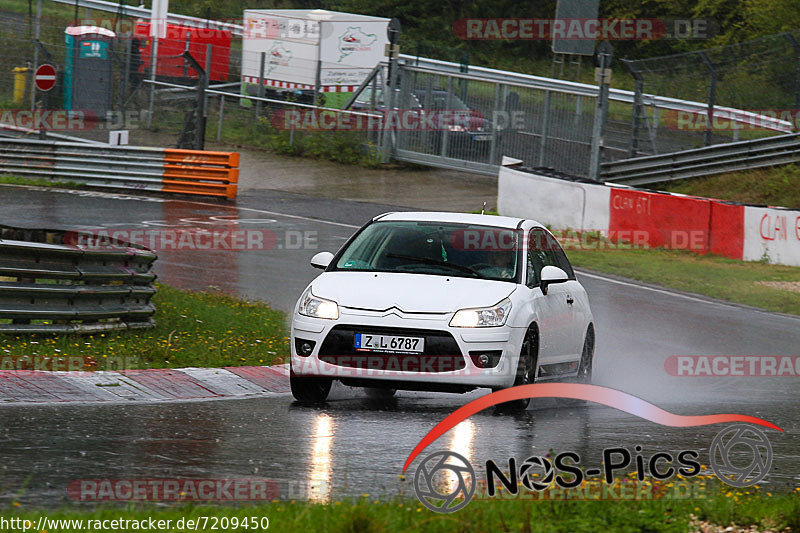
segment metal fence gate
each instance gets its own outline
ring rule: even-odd
[[[522,160],[530,167],[543,167],[578,176],[588,176],[592,131],[597,97],[576,94],[560,89],[545,89],[520,82],[494,80],[463,73],[455,73],[418,66],[400,65],[398,76],[398,90],[394,107],[398,113],[397,124],[392,128],[394,137],[393,158],[404,161],[495,175],[501,158],[507,156]],[[403,121],[404,114],[424,114],[429,120]]]

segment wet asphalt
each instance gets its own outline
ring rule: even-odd
[[[13,407],[0,405],[0,504],[16,501],[37,506],[72,504],[64,489],[75,478],[268,478],[278,481],[282,497],[324,499],[339,496],[413,494],[409,478],[399,478],[405,459],[420,439],[446,415],[487,390],[463,395],[400,392],[392,401],[373,400],[356,391],[339,386],[326,406],[312,408],[295,405],[289,395],[270,399],[125,405],[52,405]],[[678,294],[590,273],[578,274],[589,294],[598,332],[594,382],[634,394],[669,411],[685,415],[738,413],[762,417],[782,427],[786,432],[766,431],[776,456],[766,485],[784,489],[800,486],[800,382],[797,377],[763,378],[692,378],[668,376],[663,363],[670,355],[797,355],[800,344],[800,319]],[[0,224],[74,229],[105,228],[234,227],[272,231],[277,245],[269,251],[161,251],[156,270],[162,282],[190,289],[215,289],[245,297],[266,300],[278,309],[289,310],[302,289],[319,272],[308,266],[308,258],[319,250],[335,250],[366,219],[382,212],[406,208],[267,190],[247,190],[235,204],[167,199],[143,200],[123,195],[0,187]],[[490,410],[475,415],[439,439],[428,450],[451,449],[463,454],[476,466],[489,459],[501,462],[513,455],[519,459],[551,451],[578,451],[584,465],[599,465],[603,447],[642,445],[645,455],[660,451],[699,450],[702,463],[708,464],[708,446],[721,427],[669,428],[606,407],[545,400],[521,414]],[[297,235],[308,236],[308,247],[296,247]]]

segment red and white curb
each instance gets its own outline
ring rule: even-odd
[[[91,402],[126,402],[188,401],[264,397],[284,395],[290,392],[288,364],[267,367],[255,366],[217,368],[152,369],[116,371],[78,372],[21,370],[0,370],[0,405],[23,404]]]

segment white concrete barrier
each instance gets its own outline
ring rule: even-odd
[[[770,263],[800,266],[800,210],[793,210],[777,208],[764,208],[745,206],[743,260],[755,260],[768,259]]]
[[[505,157],[498,176],[498,210],[500,214],[535,220],[556,230],[601,231],[608,236],[634,230],[642,230],[651,237],[663,233],[691,234],[701,232],[703,245],[696,250],[748,261],[767,260],[771,263],[800,267],[800,210],[755,207],[730,204],[713,200],[667,193],[647,192],[624,186],[584,183],[549,177],[515,168],[521,161]],[[628,205],[637,212],[623,217],[611,207],[612,200],[632,195],[642,196],[638,203]],[[698,200],[706,202],[711,208],[698,211]],[[650,245],[660,246],[653,239],[649,239]]]
[[[585,231],[598,231],[607,232],[609,225],[609,202],[611,189],[605,186],[568,181],[525,172],[503,165],[499,170],[498,185],[498,210],[501,214],[532,219],[556,229],[571,229]]]

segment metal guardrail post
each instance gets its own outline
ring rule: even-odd
[[[705,51],[700,51],[699,54],[702,60],[709,70],[710,78],[707,112],[707,126],[704,137],[704,146],[710,146],[712,142],[714,111],[716,92],[717,76],[717,72],[713,63],[708,56]]]
[[[213,48],[213,44],[207,44],[206,49],[206,55],[205,68],[201,77],[202,83],[200,90],[202,106],[199,113],[197,142],[195,149],[204,151],[205,145],[206,125],[208,116],[208,96],[207,92],[210,81],[211,63],[211,59]]]
[[[551,91],[547,90],[545,93],[544,106],[542,115],[540,149],[537,165],[540,167],[545,167],[545,156],[549,126],[550,113],[551,109]]]
[[[637,156],[639,147],[638,144],[638,134],[643,112],[643,91],[644,81],[642,75],[634,66],[633,62],[626,59],[620,60],[630,73],[634,79],[634,97],[632,113],[632,119],[631,130],[632,128],[629,156],[632,158]]]
[[[37,12],[35,21],[34,40],[38,42],[40,38],[41,30],[42,2],[44,0],[37,0]],[[35,106],[36,88],[34,83],[32,83],[30,93],[30,108],[33,113]],[[35,72],[38,67],[38,59],[39,47],[35,45],[33,59],[32,72]],[[32,75],[30,80],[33,80]]]
[[[797,71],[795,85],[795,95],[794,106],[795,110],[800,109],[800,45],[792,33],[787,32],[783,34],[794,50],[797,57]]]
[[[391,157],[392,143],[394,137],[392,129],[397,117],[395,109],[397,79],[399,69],[398,60],[395,56],[393,59],[394,65],[391,70],[391,74],[388,85],[388,96],[386,99],[386,112],[383,118],[384,124],[384,128],[381,159],[381,163],[388,163]]]
[[[217,128],[217,135],[216,139],[218,142],[221,141],[222,133],[222,126],[224,117],[225,99],[225,95],[221,93],[220,97],[219,110],[219,114]]]
[[[121,125],[123,129],[127,126],[125,115],[125,103],[130,81],[131,58],[132,48],[132,39],[128,37],[125,41],[125,56],[122,76],[121,87],[118,93],[118,107],[119,111],[122,115],[121,120]]]
[[[265,74],[266,52],[261,52],[260,57],[259,84],[257,94],[259,98],[264,98],[264,78]],[[256,102],[254,119],[257,120],[261,113],[261,100],[257,100]]]
[[[377,73],[381,71],[375,69],[381,69],[383,65],[379,64],[374,68],[375,73],[372,78],[371,82],[370,105],[370,111],[374,111],[376,106],[376,95],[378,87],[378,77]],[[375,137],[377,147],[381,145],[383,131],[379,123]],[[368,127],[371,131],[373,125],[371,118],[367,120]],[[385,87],[385,83],[380,86]]]
[[[613,53],[611,45],[607,41],[603,41],[598,48],[598,53],[600,73],[600,83],[597,102],[594,119],[590,158],[589,174],[590,178],[596,181],[600,180],[600,154],[603,144],[604,129],[607,116],[609,89],[609,81],[606,77],[606,69],[610,69]]]
[[[490,165],[495,163],[498,145],[498,136],[500,133],[497,127],[497,120],[501,95],[501,83],[495,83],[495,95],[491,122],[492,124],[492,135],[490,148],[489,161]]]
[[[455,125],[455,114],[452,113],[452,96],[453,80],[451,76],[447,76],[447,91],[445,108],[447,112],[451,114],[454,121],[452,125]],[[441,140],[440,155],[447,158],[449,146],[449,124],[448,127],[443,128],[441,135],[442,136]],[[425,109],[421,112],[427,112]]]
[[[197,93],[196,100],[196,107],[194,145],[195,149],[202,150],[204,146],[206,117],[206,99],[208,87],[208,70],[210,67],[210,50],[207,46],[206,65],[205,69],[199,64],[189,52],[185,52],[182,54],[185,59],[190,62],[192,66],[198,73],[198,83],[196,89]]]
[[[158,37],[152,36],[151,54],[151,82],[155,82],[157,74]],[[146,125],[149,130],[152,126],[152,120],[154,112],[155,98],[155,83],[151,83],[151,88],[149,97],[149,101],[147,123]]]
[[[185,36],[184,52],[190,52],[190,34],[188,31]],[[183,78],[187,78],[188,74],[188,69],[189,65],[187,60],[184,58],[183,67]]]

